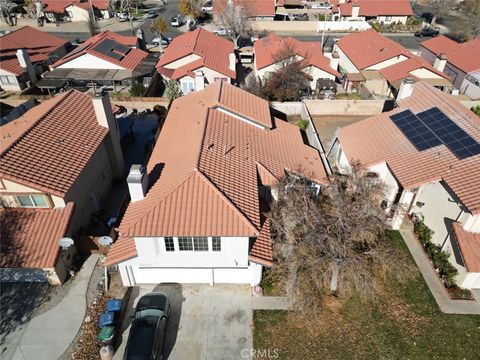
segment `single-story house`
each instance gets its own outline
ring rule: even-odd
[[[337,71],[338,63],[338,58],[336,53],[332,58],[327,58],[323,53],[320,42],[303,42],[291,37],[284,38],[280,37],[274,33],[269,33],[267,37],[258,39],[254,44],[254,74],[260,78],[264,78],[275,72],[281,66],[281,62],[280,58],[288,54],[284,53],[289,50],[302,64],[305,72],[311,76],[310,86],[313,92],[315,90],[318,79],[324,79],[335,80],[341,76]]]
[[[319,186],[329,184],[325,168],[318,150],[305,144],[299,128],[273,116],[268,102],[225,82],[217,81],[204,89],[179,98],[173,102],[146,169],[140,165],[133,165],[127,180],[132,201],[129,205],[119,227],[119,237],[110,248],[104,266],[117,265],[124,285],[129,286],[145,283],[175,282],[184,283],[242,283],[254,286],[260,282],[263,268],[272,266],[273,259],[270,223],[262,209],[275,194],[269,189],[287,173],[303,176]]]
[[[88,21],[92,10],[97,19],[108,19],[112,17],[109,8],[109,0],[40,0],[43,15],[44,15],[48,22],[66,21],[71,22]]]
[[[474,100],[480,100],[480,38],[473,39],[464,43],[459,43],[441,34],[440,36],[427,40],[421,43],[419,48],[421,57],[428,61],[438,70],[443,72],[449,77],[453,84],[462,93]]]
[[[159,60],[156,66],[158,73],[166,80],[174,80],[179,82],[183,94],[188,94],[189,92],[202,90],[206,84],[210,84],[218,80],[233,83],[236,79],[236,57],[234,51],[234,46],[232,42],[201,28],[194,31],[185,33],[174,38]]]
[[[399,23],[406,24],[408,17],[414,15],[411,5],[409,0],[391,0],[387,1],[383,0],[331,0],[333,16],[334,20],[345,21],[358,21],[362,20],[367,21],[377,21],[384,24]]]
[[[352,33],[338,40],[334,46],[334,51],[338,53],[339,57],[339,69],[341,73],[361,73],[365,76],[364,72],[369,71],[376,71],[384,78],[385,86],[379,86],[375,83],[375,89],[369,89],[374,92],[384,88],[385,92],[375,94],[385,96],[396,96],[403,79],[409,77],[416,81],[423,80],[444,91],[450,90],[452,86],[451,82],[445,74],[438,70],[427,61],[421,57],[417,56],[396,42],[371,29],[365,31],[356,33]]]
[[[389,112],[379,114],[341,129],[328,156],[332,164],[340,171],[348,171],[351,161],[360,161],[371,173],[371,177],[383,181],[385,185],[385,196],[383,205],[389,213],[392,229],[399,229],[406,214],[423,216],[425,224],[434,231],[432,241],[450,253],[450,261],[458,270],[457,285],[466,288],[480,288],[480,254],[478,240],[480,232],[480,161],[480,118],[449,95],[441,92],[427,83],[404,81],[397,100],[398,107]]]
[[[41,74],[45,72],[51,64],[65,55],[69,49],[70,43],[66,40],[42,31],[37,30],[29,26],[24,26],[1,37],[0,40],[0,88],[6,91],[20,91],[31,86],[37,81]]]
[[[2,259],[6,259],[1,268],[16,269],[20,268],[37,269],[32,273],[48,272],[47,281],[52,276],[53,283],[58,283],[51,271],[57,272],[59,282],[63,281],[64,277],[57,268],[59,252],[58,240],[63,237],[75,236],[80,229],[88,227],[93,213],[101,210],[103,201],[109,196],[112,180],[124,177],[125,169],[118,128],[112,110],[108,95],[91,96],[75,90],[70,90],[32,108],[18,118],[0,127],[0,201],[3,207],[7,207],[2,214]],[[2,270],[2,280],[18,280],[19,272]],[[4,247],[4,230],[10,234],[8,246]],[[24,280],[29,281],[27,275]]]
[[[155,68],[156,59],[149,55],[146,51],[139,49],[139,39],[135,36],[125,36],[109,31],[105,31],[88,39],[74,50],[51,65],[52,72],[44,74],[43,78],[49,81],[40,81],[37,87],[50,87],[53,80],[57,80],[60,86],[63,82],[68,81],[74,86],[88,86],[92,84],[99,85],[112,85],[114,90],[116,85],[130,85],[137,82],[143,83],[143,78],[152,76]]]

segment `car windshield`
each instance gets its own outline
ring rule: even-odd
[[[142,318],[150,316],[160,317],[163,315],[163,311],[158,309],[148,308],[150,309],[142,309],[136,312],[135,317],[138,318]]]

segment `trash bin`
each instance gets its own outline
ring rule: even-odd
[[[98,335],[97,334],[97,339],[101,341],[104,344],[110,344],[112,341],[114,337],[114,327],[112,326],[106,326],[102,327]]]
[[[121,310],[122,301],[118,299],[112,299],[107,302],[106,308],[106,312],[120,312]]]
[[[114,313],[112,312],[105,312],[100,315],[98,326],[101,328],[106,326],[113,325],[114,321]]]

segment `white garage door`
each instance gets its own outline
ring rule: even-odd
[[[41,269],[28,269],[6,268],[0,268],[0,281],[5,282],[47,282],[47,279],[43,270]]]
[[[190,269],[168,268],[137,267],[136,267],[133,265],[132,270],[135,284],[147,284],[167,282],[168,283],[212,283],[212,269],[209,268],[205,269]]]

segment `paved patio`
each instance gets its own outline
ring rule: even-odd
[[[165,359],[174,360],[196,359],[203,360],[230,359],[234,360],[241,359],[241,349],[249,349],[253,347],[252,330],[252,316],[251,291],[249,285],[220,285],[172,284],[174,285],[142,286],[134,290],[129,306],[131,313],[133,313],[133,307],[141,296],[152,291],[161,291],[169,295],[172,305],[172,310],[168,325],[163,355]],[[113,359],[122,359],[123,354],[129,331],[130,321],[127,314],[121,343]]]

